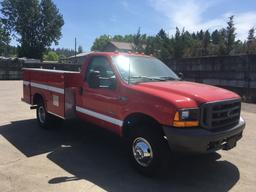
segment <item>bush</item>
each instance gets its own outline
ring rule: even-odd
[[[46,61],[58,61],[59,59],[59,55],[55,52],[53,51],[49,51],[48,53],[43,56],[43,60]]]

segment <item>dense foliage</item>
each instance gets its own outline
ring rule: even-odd
[[[3,0],[1,3],[1,12],[3,16],[1,20],[8,31],[12,33],[20,44],[18,47],[18,56],[38,59],[42,59],[44,51],[54,43],[57,44],[61,36],[61,28],[64,24],[63,18],[56,6],[51,0]]]
[[[10,41],[10,37],[8,32],[4,26],[3,25],[1,21],[0,22],[0,55],[6,55],[8,50],[7,50],[9,46],[8,46]]]
[[[80,44],[78,47],[78,53],[82,53],[83,52],[83,48]]]
[[[56,52],[52,51],[50,51],[46,54],[44,54],[43,59],[45,61],[58,61],[59,60],[59,56]]]
[[[133,44],[134,51],[141,52],[148,54],[152,54],[165,61],[169,60],[170,58],[193,57],[213,55],[231,55],[245,53],[256,53],[256,43],[254,31],[253,27],[249,32],[247,41],[242,42],[242,41],[236,39],[235,27],[234,22],[234,16],[230,16],[226,26],[228,27],[217,30],[217,29],[211,32],[208,30],[205,31],[201,30],[200,31],[191,33],[183,29],[176,28],[176,32],[173,36],[168,35],[162,28],[155,36],[148,36],[145,34],[141,34],[140,28],[137,33],[133,35],[116,35],[112,37],[108,35],[103,35],[95,39],[91,50],[96,51],[102,51],[108,43],[110,41],[120,41],[129,42]]]

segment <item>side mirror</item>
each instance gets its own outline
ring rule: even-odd
[[[178,75],[178,77],[182,80],[184,77],[183,73],[181,72],[179,72]]]
[[[100,77],[99,80],[100,78],[100,83],[99,87],[102,88],[115,89],[117,84],[116,81],[116,80],[115,76],[111,76],[113,77]]]
[[[113,77],[109,78],[110,83],[109,86],[110,89],[115,89],[117,85],[116,78],[114,75]]]
[[[99,88],[100,86],[100,72],[98,71],[90,71],[88,75],[88,84],[90,88]]]
[[[115,76],[109,77],[110,78],[106,77],[102,77],[100,76],[100,72],[98,71],[91,71],[88,76],[88,84],[90,88],[104,88],[115,89],[117,84],[116,85],[116,80]]]

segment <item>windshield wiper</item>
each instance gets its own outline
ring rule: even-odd
[[[164,81],[166,80],[160,77],[155,77],[141,76],[132,76],[129,78],[134,79],[142,79],[155,80],[160,81]]]
[[[161,76],[163,77],[158,77],[164,80],[179,80],[181,79],[169,76]]]

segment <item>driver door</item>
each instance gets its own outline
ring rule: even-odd
[[[120,113],[120,103],[118,91],[118,85],[114,89],[108,85],[110,81],[105,81],[103,80],[100,82],[101,86],[93,88],[89,86],[88,81],[89,73],[93,71],[98,71],[101,78],[106,79],[115,77],[115,75],[109,60],[106,56],[93,56],[90,61],[86,70],[83,85],[83,90],[80,96],[81,96],[81,108],[79,112],[83,113],[85,115],[86,119],[98,125],[106,127],[111,129],[115,132],[119,132],[119,128],[121,127],[122,122],[119,115]]]

